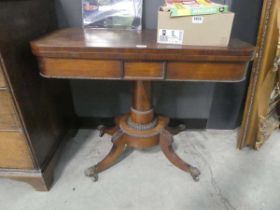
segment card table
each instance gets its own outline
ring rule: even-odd
[[[99,173],[114,165],[127,148],[144,149],[159,145],[162,151],[170,162],[192,176],[195,181],[199,180],[200,170],[182,160],[175,152],[172,146],[174,135],[185,129],[185,127],[172,128],[168,126],[169,118],[155,114],[153,109],[151,92],[152,82],[161,81],[197,81],[220,82],[236,82],[246,79],[247,66],[254,56],[254,46],[236,39],[232,39],[227,47],[188,46],[180,45],[169,45],[157,44],[155,30],[132,31],[122,30],[69,28],[56,31],[31,43],[33,54],[37,56],[41,75],[46,78],[69,79],[114,80],[125,81],[129,80],[134,82],[131,110],[127,114],[116,118],[116,126],[112,128],[102,128],[100,132],[112,135],[112,149],[103,160],[86,170],[86,175],[93,178],[96,182]]]

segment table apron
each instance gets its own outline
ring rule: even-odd
[[[229,61],[192,61],[194,62],[186,61],[187,62],[179,61],[142,61],[120,60],[101,60],[85,59],[53,58],[43,57],[39,58],[41,75],[50,78],[60,78],[83,79],[108,80],[154,80],[187,81],[210,81],[229,82],[240,81],[244,79],[246,75],[248,62],[241,61],[237,62]]]

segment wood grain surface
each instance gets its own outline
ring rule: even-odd
[[[32,160],[31,153],[26,140],[24,134],[20,132],[0,132],[0,164],[1,168],[5,168],[30,169],[34,168],[34,166]]]
[[[101,60],[97,60],[75,59],[63,59],[45,58],[47,59],[42,59],[40,64],[42,71],[42,75],[49,75],[52,77],[68,77],[72,78],[74,77],[98,79],[114,79],[122,77],[122,62],[118,61],[108,60],[107,61]]]
[[[2,88],[6,87],[6,83],[4,77],[3,71],[0,63],[0,88]]]
[[[125,62],[124,67],[124,78],[127,79],[143,78],[145,80],[155,80],[159,79],[160,80],[164,79],[165,63],[163,62]]]
[[[228,47],[203,47],[193,46],[175,45],[157,44],[156,38],[157,34],[156,30],[144,30],[140,32],[136,31],[114,30],[103,30],[74,28],[68,28],[66,29],[59,30],[31,43],[33,52],[36,55],[42,57],[56,57],[102,59],[122,59],[145,60],[187,60],[191,61],[200,60],[216,61],[220,60],[235,61],[247,61],[252,57],[254,50],[254,46],[236,39],[232,39]]]
[[[11,96],[8,90],[0,90],[0,131],[12,131],[21,130],[21,126],[13,103],[12,100]]]
[[[239,81],[245,79],[245,75],[247,66],[245,62],[211,62],[169,62],[167,65],[167,71],[166,80],[197,80],[201,81],[206,80],[213,81]]]

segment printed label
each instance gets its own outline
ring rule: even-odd
[[[147,45],[136,45],[136,48],[147,48]]]
[[[158,43],[167,44],[183,44],[184,32],[184,30],[180,30],[164,29],[159,29],[158,36]]]
[[[192,23],[195,24],[202,24],[204,21],[204,17],[202,16],[193,16],[192,19]]]

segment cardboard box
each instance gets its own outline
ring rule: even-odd
[[[198,16],[191,16],[171,18],[169,12],[159,11],[158,14],[158,32],[157,39],[158,43],[165,44],[178,44],[198,46],[215,46],[224,47],[228,46],[229,41],[231,36],[232,27],[234,18],[234,13],[231,12],[218,14]]]

